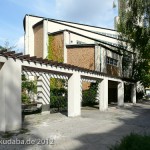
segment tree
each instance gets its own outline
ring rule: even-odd
[[[10,51],[15,49],[17,47],[15,46],[10,46],[10,43],[7,41],[6,40],[3,46],[0,45],[0,50],[5,50]]]
[[[133,50],[133,52],[136,52],[136,56],[134,57],[133,66],[133,70],[132,77],[137,80],[139,81],[146,87],[150,86],[150,1],[148,0],[121,0],[122,6],[126,6],[120,10],[119,15],[120,20],[118,26],[118,30],[121,34],[122,37],[126,37],[128,41],[129,46],[130,45]]]

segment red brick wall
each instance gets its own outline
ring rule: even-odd
[[[94,47],[84,47],[80,48],[80,47],[78,48],[67,48],[67,63],[70,64],[84,68],[91,69],[89,70],[94,70],[95,68],[95,62],[94,57],[95,59]]]
[[[40,25],[35,27],[34,30],[34,55],[38,57],[43,57],[43,24]]]

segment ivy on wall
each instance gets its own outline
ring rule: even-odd
[[[60,40],[62,41],[58,41],[57,38],[55,41],[55,37],[53,35],[49,35],[48,40],[48,54],[47,59],[59,62],[63,62],[64,61],[63,56],[63,45],[62,42],[63,44],[63,39]]]
[[[51,34],[48,38],[48,54],[47,59],[52,60],[53,60],[53,44],[54,38]]]
[[[59,42],[53,35],[49,35],[48,40],[48,54],[47,59],[50,60],[59,62],[63,62],[64,61],[63,56],[63,47],[62,49],[63,44],[61,43],[63,43],[62,38]],[[51,78],[50,81],[50,88],[53,89],[57,88],[59,89],[64,87],[64,81],[63,81],[59,79]]]

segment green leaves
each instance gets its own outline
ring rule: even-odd
[[[136,58],[135,56],[134,61],[133,72],[132,77],[138,80],[145,86],[150,86],[150,81],[149,77],[150,71],[150,1],[148,0],[129,0],[127,4],[127,2],[126,0],[122,0],[123,6],[126,6],[126,8],[122,9],[119,14],[120,20],[120,22],[118,26],[118,31],[121,32],[121,35],[126,37],[129,41],[129,43],[134,52],[136,52]]]

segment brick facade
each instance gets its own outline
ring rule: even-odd
[[[39,25],[34,28],[34,55],[38,57],[43,57],[43,24]]]
[[[94,47],[80,47],[78,48],[67,48],[67,63],[70,64],[84,68],[91,69],[89,70],[94,70],[95,68],[95,60],[94,55],[95,57]]]
[[[120,72],[119,74],[119,68],[118,67],[107,64],[107,74],[117,76],[119,76]]]

